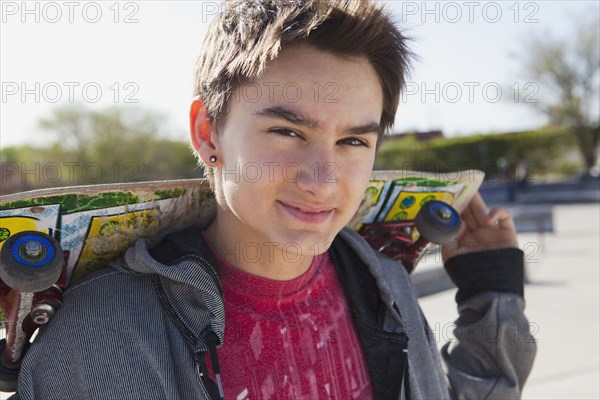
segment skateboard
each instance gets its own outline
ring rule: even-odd
[[[0,319],[4,320],[5,338],[0,341],[0,391],[15,391],[21,359],[34,332],[49,321],[61,304],[63,291],[68,285],[117,257],[141,237],[157,243],[163,235],[191,226],[208,227],[216,215],[216,203],[208,182],[203,179],[181,180],[99,185],[37,190],[0,197]],[[483,179],[482,171],[469,170],[444,175],[410,171],[374,171],[360,208],[348,226],[363,236],[372,247],[401,262],[410,274],[430,243],[444,244],[452,240],[460,227],[460,214],[477,191]]]

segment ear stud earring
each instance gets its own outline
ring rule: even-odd
[[[213,155],[210,157],[210,162],[212,163],[216,163],[217,159],[217,157]]]

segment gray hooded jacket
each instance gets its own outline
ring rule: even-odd
[[[157,246],[149,250],[146,240],[141,239],[110,267],[93,272],[67,289],[62,306],[30,347],[22,365],[16,399],[30,400],[77,399],[214,399],[214,384],[205,372],[204,353],[224,343],[224,306],[214,260],[204,244],[200,244],[200,230],[191,229],[168,236]],[[445,345],[440,353],[432,333],[417,303],[417,298],[406,270],[396,262],[372,250],[362,238],[346,228],[338,235],[332,247],[332,257],[349,302],[368,366],[376,398],[445,399],[518,398],[532,366],[536,350],[535,339],[529,334],[529,324],[524,315],[523,282],[523,253],[516,248],[454,257],[445,267],[459,289],[457,296],[459,317],[456,323],[454,343]]]

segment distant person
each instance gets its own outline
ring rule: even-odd
[[[357,234],[344,228],[358,209],[368,184],[376,152],[384,133],[393,123],[411,56],[404,37],[387,14],[369,1],[306,1],[230,0],[210,27],[199,56],[190,118],[191,142],[212,183],[218,205],[215,220],[206,230],[195,228],[169,235],[153,249],[142,239],[109,268],[91,273],[66,290],[64,301],[51,323],[44,327],[24,358],[16,399],[366,399],[519,398],[537,352],[523,312],[523,252],[515,247],[516,235],[512,216],[503,208],[489,211],[478,194],[462,215],[464,225],[455,242],[443,248],[445,268],[458,287],[457,340],[440,351],[423,315],[405,268],[374,250]],[[238,173],[251,163],[262,167],[259,179]]]

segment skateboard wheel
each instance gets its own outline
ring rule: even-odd
[[[427,241],[441,245],[451,242],[458,233],[461,226],[461,220],[457,211],[449,205],[441,201],[433,200],[424,204],[415,218],[415,224],[418,231]]]
[[[35,292],[42,291],[52,286],[60,277],[64,261],[62,250],[58,242],[47,234],[35,231],[25,231],[14,234],[7,239],[2,248],[0,267],[0,278],[6,285],[20,292]]]

